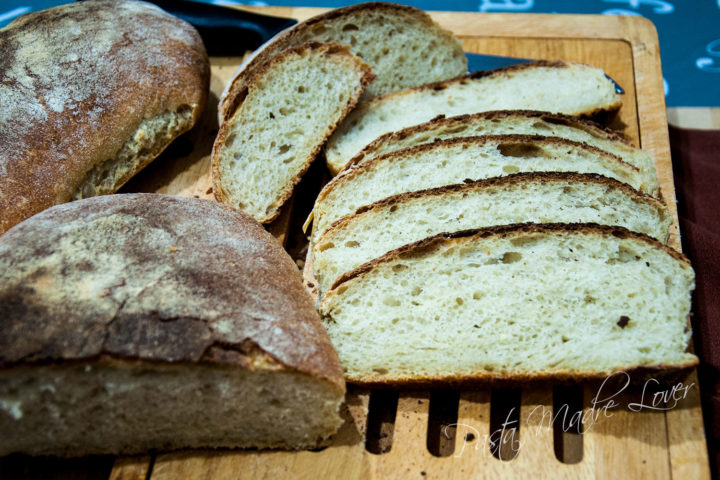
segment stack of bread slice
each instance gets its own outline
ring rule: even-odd
[[[326,152],[337,151],[341,173],[323,188],[313,211],[313,229],[305,276],[350,381],[367,385],[426,384],[498,380],[602,378],[620,370],[646,371],[687,369],[698,360],[686,351],[690,335],[687,319],[695,276],[686,258],[665,245],[672,218],[659,196],[657,177],[650,154],[634,147],[617,134],[580,118],[540,111],[516,110],[433,118],[456,111],[433,111],[429,118],[403,116],[404,107],[382,105],[395,96],[419,95],[426,101],[432,89],[421,89],[371,100],[379,107],[355,109],[331,139]],[[495,79],[494,91],[524,91],[511,74]],[[583,97],[583,84],[563,91],[563,98]],[[398,130],[416,118],[432,121]],[[536,93],[542,86],[528,85]]]
[[[247,212],[263,224],[274,220],[328,137],[360,99],[367,100],[377,95],[409,88],[430,81],[440,81],[466,73],[467,61],[459,41],[419,9],[386,3],[374,2],[334,10],[301,23],[275,37],[263,46],[244,63],[227,86],[219,104],[219,131],[212,152],[213,190],[217,199],[229,206]]]

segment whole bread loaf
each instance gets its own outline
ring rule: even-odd
[[[617,227],[587,224],[532,224],[507,226],[438,235],[397,249],[346,274],[319,305],[331,338],[338,350],[348,381],[367,385],[438,384],[502,380],[523,381],[537,379],[574,380],[602,379],[618,371],[663,373],[689,369],[697,364],[697,358],[686,350],[691,336],[688,320],[694,273],[686,257],[648,237]]]
[[[420,86],[401,92],[386,94],[359,105],[343,122],[330,138],[325,151],[328,167],[335,174],[364,148],[379,136],[428,121],[441,115],[452,116],[495,110],[510,110],[519,109],[538,110],[594,118],[600,120],[611,120],[622,105],[621,96],[616,92],[614,83],[598,68],[576,63],[560,61],[539,61],[488,71],[476,72],[449,80]]]
[[[339,413],[345,390],[338,357],[303,286],[296,266],[277,241],[250,217],[214,202],[150,194],[130,194],[96,197],[53,207],[18,225],[0,238],[0,455],[19,452],[37,455],[77,456],[89,454],[119,454],[188,447],[258,447],[301,448],[313,446],[336,431],[342,422]]]
[[[0,31],[0,100],[0,233],[26,218],[50,206],[77,199],[114,192],[158,155],[175,138],[192,127],[206,104],[209,82],[209,64],[201,38],[191,26],[148,3],[131,1],[102,1],[90,0],[66,5],[22,16]]]
[[[500,225],[519,223],[592,223],[621,226],[630,230],[647,234],[665,244],[672,218],[664,204],[651,196],[643,194],[618,181],[597,175],[553,172],[521,173],[458,185],[446,186],[424,191],[403,193],[364,207],[336,222],[322,234],[312,248],[313,281],[320,299],[341,275],[392,250],[437,234]]]
[[[220,122],[234,113],[242,99],[242,92],[260,67],[282,51],[309,42],[339,43],[348,46],[351,52],[360,57],[370,65],[376,77],[363,94],[363,101],[384,93],[403,90],[424,83],[442,80],[465,74],[467,70],[467,61],[460,42],[448,31],[443,29],[424,12],[410,6],[381,2],[369,2],[339,8],[311,18],[279,34],[257,50],[241,66],[223,93],[218,110]]]

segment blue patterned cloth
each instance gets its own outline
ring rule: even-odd
[[[720,0],[514,0],[406,0],[402,2],[426,10],[470,11],[474,12],[575,13],[642,15],[653,21],[658,30],[666,92],[666,104],[671,107],[685,106],[720,107]],[[67,2],[47,0],[0,0],[0,27],[4,26],[14,18],[29,11],[46,8]],[[244,3],[256,5],[337,7],[360,2],[329,0],[270,0],[269,3],[254,1]],[[207,3],[226,4],[243,4],[232,0],[206,0]]]

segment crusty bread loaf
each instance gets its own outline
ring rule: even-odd
[[[602,379],[619,370],[650,369],[659,371],[689,368],[697,364],[697,358],[686,351],[691,334],[687,320],[695,275],[686,257],[646,236],[615,227],[584,224],[569,225],[547,224],[543,225],[516,225],[441,235],[398,249],[345,275],[337,287],[328,292],[319,308],[350,382],[364,384],[431,383],[466,382],[511,379],[515,381],[538,379]]]
[[[26,218],[53,205],[77,199],[114,192],[151,161],[176,137],[192,127],[206,104],[209,84],[209,63],[200,37],[190,25],[147,3],[130,1],[86,1],[73,3],[20,17],[0,31],[0,56],[2,63],[0,88],[0,233]]]
[[[260,447],[301,448],[314,446],[341,425],[339,413],[345,390],[338,359],[310,299],[303,289],[297,267],[273,237],[248,216],[214,202],[150,194],[127,194],[92,198],[53,207],[10,229],[0,240],[0,455],[16,452],[66,456],[131,453],[188,447]]]
[[[519,135],[502,135],[448,139],[390,153],[362,163],[338,176],[326,185],[319,195],[313,211],[313,241],[317,239],[332,223],[362,207],[396,194],[460,183],[467,179],[476,180],[522,172],[560,171],[565,172],[594,173],[619,180],[645,193],[656,194],[657,182],[651,183],[634,167],[622,161],[616,156],[589,146],[567,140],[549,137],[534,137]]]
[[[241,103],[235,111],[220,127],[212,152],[213,190],[217,199],[228,205],[246,212],[262,223],[268,223],[279,215],[280,209],[335,127],[357,102],[360,94],[373,77],[369,67],[345,47],[338,44],[309,43],[282,52],[261,67],[246,88]]]
[[[402,92],[384,95],[358,106],[344,121],[328,141],[325,153],[329,169],[335,174],[366,146],[379,136],[428,121],[440,115],[451,116],[492,110],[529,109],[600,118],[612,118],[622,104],[621,97],[616,93],[614,85],[601,69],[575,63],[557,61],[553,62],[533,62],[486,72],[477,72],[448,81],[425,85]]]
[[[241,101],[241,93],[250,79],[263,64],[282,51],[311,41],[331,43],[335,42],[349,46],[351,51],[370,65],[376,78],[363,95],[364,100],[387,92],[398,91],[429,82],[442,80],[465,74],[467,70],[467,61],[460,42],[448,31],[444,30],[425,13],[413,7],[383,2],[369,2],[336,9],[309,19],[281,33],[261,47],[245,61],[227,87],[221,98],[219,112],[220,121],[232,115]]]
[[[515,134],[552,136],[587,144],[616,155],[626,162],[637,167],[650,178],[657,178],[652,158],[648,152],[635,147],[628,143],[626,139],[614,131],[602,128],[596,123],[576,117],[539,111],[517,110],[503,110],[451,117],[440,117],[425,123],[382,135],[367,146],[347,164],[351,165],[370,160],[377,156],[437,140],[483,135]]]
[[[365,207],[335,223],[313,245],[313,274],[320,299],[343,274],[392,250],[440,233],[519,223],[592,223],[621,226],[633,231],[643,233],[665,243],[672,218],[664,204],[653,197],[639,193],[627,185],[599,175],[549,172],[545,173],[522,173],[465,184],[440,187],[435,189],[400,194]]]

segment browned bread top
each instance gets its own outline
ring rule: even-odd
[[[141,122],[165,113],[190,108],[194,119],[198,118],[206,102],[209,78],[209,66],[205,49],[197,32],[188,24],[147,3],[130,1],[83,1],[22,16],[0,31],[0,180],[0,233],[33,214],[52,205],[68,201],[77,187],[93,166],[114,159],[121,147],[135,135]]]
[[[259,355],[265,354],[280,368],[288,368],[319,376],[339,385],[343,382],[338,357],[303,286],[297,266],[272,236],[247,215],[210,201],[151,194],[131,194],[95,197],[53,207],[12,228],[0,238],[0,366],[50,363],[106,357],[154,362],[231,364],[250,369]]]

